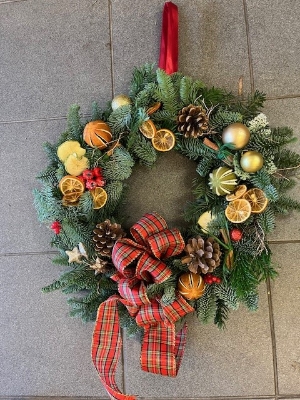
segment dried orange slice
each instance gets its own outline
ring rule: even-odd
[[[150,115],[157,111],[160,108],[161,104],[160,102],[157,102],[147,109],[147,111],[146,111],[148,115]]]
[[[62,199],[62,204],[65,206],[77,206],[79,201],[79,199],[81,195],[81,193],[77,192],[73,192],[75,193],[69,193],[64,195]]]
[[[161,129],[156,132],[156,133],[152,140],[153,147],[157,150],[163,152],[171,150],[175,145],[175,136],[172,131],[171,131],[167,129]]]
[[[97,187],[94,189],[90,190],[90,192],[93,198],[94,207],[93,208],[95,209],[99,209],[103,207],[106,204],[107,200],[107,192],[101,187]]]
[[[241,223],[247,220],[251,214],[251,206],[249,202],[245,199],[241,198],[243,199],[236,199],[230,202],[226,208],[225,210],[225,214],[227,218],[230,222],[237,223]]]
[[[114,152],[114,151],[116,148],[121,146],[119,142],[119,140],[117,140],[113,142],[109,147],[107,152],[105,153],[109,156],[112,156]]]
[[[245,199],[250,203],[251,207],[251,212],[254,213],[262,213],[266,208],[268,204],[268,200],[265,195],[265,194],[262,189],[256,188],[252,188],[245,193],[243,197]]]
[[[155,125],[152,120],[147,120],[145,121],[144,121],[142,125],[141,125],[139,129],[143,135],[147,138],[152,139],[156,133],[157,130],[156,129]]]
[[[83,181],[79,178],[75,176],[70,175],[66,175],[60,180],[59,184],[59,188],[64,195],[73,193],[77,193],[80,195],[79,196],[85,191],[85,187]]]
[[[247,191],[247,186],[245,185],[238,185],[233,192],[225,196],[227,201],[232,201],[236,199],[241,198]]]

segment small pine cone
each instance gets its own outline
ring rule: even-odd
[[[113,247],[116,241],[120,239],[125,236],[125,234],[120,224],[115,223],[111,224],[110,220],[105,220],[104,222],[97,224],[93,232],[94,233],[93,240],[95,244],[95,251],[102,256],[111,257]]]
[[[209,118],[207,114],[205,109],[201,106],[190,105],[183,108],[179,113],[177,119],[178,131],[183,133],[186,138],[196,138],[203,135],[207,132],[208,128],[208,124]]]
[[[183,264],[187,264],[190,271],[196,273],[210,273],[216,268],[220,265],[220,259],[221,253],[219,244],[211,237],[205,240],[199,236],[198,237],[189,239],[188,243],[185,248],[186,255],[181,260]]]

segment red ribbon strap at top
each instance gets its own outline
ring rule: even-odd
[[[133,239],[119,239],[114,246],[112,254],[112,260],[118,272],[111,278],[118,283],[119,295],[112,296],[99,306],[92,342],[92,358],[99,375],[101,381],[112,399],[117,400],[135,400],[136,397],[122,394],[115,381],[116,368],[120,355],[122,344],[118,311],[118,303],[122,303],[139,326],[143,327],[145,331],[141,351],[141,366],[143,370],[154,373],[169,376],[176,376],[184,350],[186,338],[186,326],[179,332],[175,334],[175,322],[194,310],[179,293],[171,304],[164,305],[159,298],[149,300],[147,293],[147,283],[162,283],[172,275],[171,271],[160,258],[164,259],[182,253],[185,243],[178,229],[168,229],[165,221],[159,214],[151,213],[144,216],[130,229]]]
[[[162,28],[160,49],[159,64],[159,68],[164,69],[167,74],[171,74],[178,71],[178,7],[174,3],[170,2],[166,2],[164,6],[163,15]]]

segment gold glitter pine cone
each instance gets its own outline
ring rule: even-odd
[[[186,138],[196,138],[202,136],[207,133],[208,127],[209,118],[205,109],[201,106],[196,106],[191,104],[183,108],[179,113],[177,119],[177,123],[178,131],[183,133]]]

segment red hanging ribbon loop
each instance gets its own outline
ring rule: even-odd
[[[160,299],[149,299],[147,295],[147,286],[149,282],[162,283],[171,276],[171,271],[162,260],[156,258],[160,255],[163,259],[180,254],[185,246],[183,238],[177,229],[168,229],[165,220],[157,214],[153,213],[144,215],[131,229],[131,233],[135,240],[123,239],[116,242],[112,254],[113,262],[118,272],[111,278],[118,282],[119,295],[112,296],[99,306],[92,342],[92,358],[99,375],[101,381],[112,399],[117,400],[135,400],[136,396],[128,396],[121,393],[115,382],[115,373],[121,350],[122,343],[118,312],[118,302],[124,304],[131,316],[135,317],[136,323],[145,329],[141,352],[141,368],[146,371],[168,376],[176,376],[179,368],[185,345],[187,326],[175,335],[175,322],[194,309],[189,305],[181,295],[177,295],[175,299],[171,304],[165,305],[161,303]]]
[[[159,68],[164,69],[167,74],[171,74],[178,71],[178,7],[174,3],[170,2],[166,2],[164,6],[163,15],[162,28],[160,48],[159,63]]]

